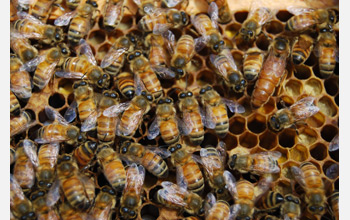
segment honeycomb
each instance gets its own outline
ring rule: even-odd
[[[204,49],[193,57],[188,79],[172,80],[161,80],[161,84],[164,89],[165,96],[170,96],[176,103],[178,91],[188,89],[198,95],[199,87],[210,83],[221,96],[236,101],[245,107],[245,112],[241,114],[228,112],[229,116],[229,132],[222,140],[210,129],[205,130],[204,140],[200,146],[191,146],[193,154],[198,154],[201,147],[209,145],[215,146],[221,141],[225,142],[228,153],[239,151],[250,153],[269,151],[277,151],[283,154],[278,160],[281,171],[275,175],[272,189],[278,190],[284,195],[292,192],[302,198],[303,191],[294,181],[290,170],[290,166],[297,166],[304,161],[309,161],[316,165],[326,186],[326,196],[330,196],[334,190],[339,190],[339,177],[327,176],[325,170],[332,165],[339,163],[339,151],[329,152],[328,147],[330,142],[338,133],[339,101],[339,69],[337,64],[334,74],[329,79],[323,79],[319,74],[317,57],[312,53],[305,63],[299,66],[288,64],[287,69],[288,73],[274,94],[265,105],[258,109],[252,109],[250,105],[250,99],[254,86],[249,84],[244,93],[238,94],[224,86],[221,78],[214,74],[209,64],[209,49]],[[35,133],[48,119],[44,110],[44,106],[51,106],[57,110],[63,115],[74,99],[72,87],[74,80],[55,77],[42,91],[34,91],[27,103],[21,103],[21,107],[34,113],[37,124],[23,133],[15,136],[11,141],[14,145],[22,138],[31,138]],[[142,32],[137,29],[137,21],[141,18],[136,15],[137,7],[131,0],[127,0],[124,16],[116,31],[108,33],[102,28],[102,16],[100,15],[86,38],[99,64],[111,46],[118,37],[131,33],[141,36]],[[314,96],[320,111],[306,120],[307,126],[303,125],[298,126],[299,135],[293,128],[284,129],[280,132],[273,132],[267,125],[269,116],[277,110],[283,108],[278,100],[282,99],[288,106],[309,95]],[[156,191],[161,188],[161,180],[146,172],[144,187],[143,202],[138,214],[138,219],[146,219],[169,220],[182,219],[187,214],[161,206],[152,199]],[[228,24],[219,24],[219,29],[238,66],[242,70],[243,55],[246,48],[242,48],[232,40],[248,16],[250,1],[228,1],[234,17]],[[267,52],[270,40],[283,33],[285,23],[292,15],[286,9],[290,4],[304,6],[305,1],[281,1],[267,0],[262,3],[269,6],[276,11],[274,17],[262,29],[263,34],[259,35],[254,45],[263,51]],[[134,136],[133,140],[144,145],[166,145],[159,136],[153,140],[147,140],[148,127],[155,117],[155,107],[153,103],[153,107]],[[186,10],[190,15],[206,11],[208,7],[205,1],[190,0]],[[183,34],[188,34],[196,37],[191,30],[191,24],[184,29],[171,29],[177,40]],[[104,177],[95,167],[90,170],[95,171],[96,188],[100,188],[107,183]],[[301,219],[331,219],[333,214],[328,211],[320,218],[308,216],[304,213]],[[58,7],[51,13],[48,23],[53,23],[53,20],[63,13]],[[175,181],[175,171],[171,169],[167,180]],[[11,8],[11,21],[17,20],[15,9]],[[253,181],[250,177],[238,174],[235,179],[243,178]],[[102,11],[104,0],[98,1],[100,11]],[[68,146],[64,151],[70,153],[73,149]],[[112,218],[119,219],[117,210]],[[324,2],[319,1],[320,7],[324,7]],[[79,125],[77,119],[72,123]],[[183,139],[186,144],[190,145],[187,140]],[[339,34],[336,29],[337,41]]]

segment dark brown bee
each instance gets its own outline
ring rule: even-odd
[[[73,155],[75,158],[77,162],[80,169],[82,168],[86,168],[90,163],[92,159],[95,155],[97,148],[97,143],[89,140],[87,141],[76,148],[75,149],[73,153]]]
[[[132,99],[134,96],[136,91],[135,84],[134,74],[131,72],[123,72],[117,75],[115,83],[117,84],[117,87],[120,92],[124,97],[128,99]]]
[[[307,60],[311,53],[313,49],[314,44],[314,40],[309,35],[303,34],[297,38],[297,39],[292,48],[292,59],[294,64],[299,65],[303,63]]]
[[[331,202],[331,206],[333,215],[334,215],[336,220],[339,220],[339,190],[338,192],[337,190],[333,192],[330,198]]]
[[[284,197],[278,192],[274,191],[269,191],[268,193],[263,196],[258,204],[259,207],[262,207],[259,209],[262,209],[269,212],[274,211],[276,211],[282,205],[284,201]]]

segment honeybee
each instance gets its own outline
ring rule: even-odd
[[[17,11],[28,11],[30,7],[33,3],[33,1],[31,0],[11,0],[11,3],[16,7]]]
[[[91,0],[87,0],[85,4],[79,5],[79,6],[75,11],[69,12],[57,18],[53,23],[57,26],[65,26],[69,24],[70,23],[68,31],[68,41],[70,45],[74,47],[78,45],[79,41],[84,38],[90,30],[92,26],[92,24],[96,17],[97,8],[98,6],[96,2]],[[71,18],[73,20],[70,22]]]
[[[74,150],[73,155],[75,158],[77,162],[80,169],[85,168],[89,165],[92,159],[95,155],[95,153],[97,149],[97,143],[89,140],[84,143],[80,145]]]
[[[59,181],[59,185],[65,197],[71,206],[76,209],[81,210],[87,210],[92,204],[94,197],[95,190],[93,182],[88,177],[83,175],[79,173],[79,170],[76,162],[72,156],[68,154],[63,154],[58,157],[57,164],[57,174]],[[93,191],[90,189],[92,184]]]
[[[325,24],[326,25],[321,25],[317,28],[319,28],[319,34],[317,39],[317,43],[315,47],[315,54],[318,58],[319,64],[319,69],[320,73],[323,78],[327,78],[329,77],[333,74],[335,67],[337,61],[338,63],[338,48],[335,35],[332,26]]]
[[[283,217],[283,219],[288,220],[299,220],[301,215],[301,207],[300,209],[301,202],[299,198],[291,194],[287,194],[285,197],[285,199],[284,203],[282,203],[280,212]]]
[[[159,178],[165,178],[169,175],[167,163],[162,159],[170,156],[170,152],[164,149],[159,148],[155,147],[146,147],[138,143],[134,143],[129,141],[125,141],[120,147],[120,153],[127,158],[128,161],[132,161],[143,166],[148,171],[155,176]]]
[[[145,175],[145,170],[143,166],[141,165],[138,166],[134,163],[127,168],[126,182],[125,187],[123,191],[122,196],[120,199],[120,207],[119,211],[121,215],[122,218],[127,219],[134,219],[137,217],[139,209],[142,203],[141,195],[142,191],[142,187],[144,183]]]
[[[17,98],[10,89],[10,114],[13,116],[19,116],[21,109],[21,107]]]
[[[244,92],[245,89],[247,85],[247,82],[243,76],[243,75],[236,65],[231,53],[228,49],[226,49],[221,51],[218,55],[211,54],[210,56],[210,60],[214,67],[214,71],[224,80],[224,82],[227,86],[232,88],[235,92],[240,93]]]
[[[10,145],[10,165],[12,165],[16,160],[16,148],[12,145]]]
[[[20,34],[11,30],[10,33],[10,46],[11,48],[14,52],[21,60],[23,62],[27,62],[33,59],[38,55],[38,51],[35,47],[31,45],[30,41],[27,38]]]
[[[186,190],[186,189],[182,188],[179,186],[168,181],[163,181],[161,184],[163,188],[163,189],[158,190],[156,194],[156,198],[158,202],[167,207],[177,209],[183,210],[192,215],[204,216],[204,202],[201,197],[197,194]]]
[[[55,180],[56,176],[56,165],[60,147],[59,144],[55,143],[50,143],[52,144],[45,144],[40,146],[38,154],[38,166],[36,170],[36,174],[38,186],[40,188],[45,188],[49,189],[52,185]]]
[[[214,220],[219,219],[226,220],[233,219],[234,215],[235,215],[235,211],[232,206],[231,208],[229,205],[227,201],[225,200],[216,200],[214,194],[210,193],[208,193],[206,198],[205,205],[205,220]]]
[[[280,170],[277,160],[281,157],[281,153],[277,151],[270,151],[266,152],[261,152],[253,154],[234,154],[230,155],[228,162],[228,164],[229,168],[233,170],[237,170],[241,173],[246,173],[250,172],[254,174],[261,175],[267,174],[278,173]]]
[[[120,93],[127,99],[132,99],[134,96],[136,91],[135,86],[134,74],[131,72],[123,72],[119,74],[118,75],[115,82]]]
[[[110,184],[114,189],[118,191],[122,191],[124,188],[126,180],[126,172],[123,164],[117,153],[108,145],[104,144],[102,144],[98,146],[97,154],[96,157],[98,162],[102,168],[104,174],[106,178]]]
[[[198,101],[193,97],[193,93],[189,91],[184,91],[178,94],[179,100],[179,109],[181,113],[182,117],[182,119],[187,126],[187,131],[184,133],[188,135],[192,144],[196,145],[200,145],[202,142],[204,138],[204,128],[202,120],[202,116],[199,107]]]
[[[321,9],[305,8],[297,7],[289,6],[291,7],[287,7],[287,10],[291,13],[295,15],[289,19],[286,23],[285,28],[285,30],[295,32],[302,32],[312,28],[313,26],[327,22],[327,23],[334,24],[338,22],[338,18],[334,9]]]
[[[231,112],[243,113],[245,111],[244,107],[237,103],[222,97],[208,84],[200,89],[200,94],[201,102],[204,107],[205,113],[205,126],[212,129],[215,129],[216,134],[220,137],[225,137],[229,129],[229,118],[228,120],[226,105]]]
[[[263,106],[267,102],[274,92],[276,87],[280,84],[281,79],[286,72],[285,68],[287,63],[287,57],[289,57],[290,51],[289,40],[281,37],[276,37],[269,47],[269,53],[263,65],[263,67],[256,83],[252,95],[251,102],[253,106],[257,108]]]
[[[175,144],[168,147],[168,149],[171,153],[171,160],[172,164],[176,167],[176,172],[178,184],[181,182],[187,186],[186,188],[191,191],[195,193],[201,194],[204,188],[204,179],[201,171],[197,162],[193,159],[192,154],[187,151],[181,144]]]
[[[124,14],[124,10],[125,0],[108,0],[105,5],[104,12],[103,21],[104,27],[105,27],[107,31],[113,31],[118,26],[122,19]]]
[[[129,54],[128,53],[127,59],[130,64],[130,68],[132,72],[134,72],[136,78],[142,82],[137,82],[137,84],[142,84],[137,86],[145,87],[146,90],[153,95],[154,99],[156,100],[163,96],[163,89],[157,76],[150,66],[149,61],[146,57],[142,55],[141,51],[137,50],[133,52]]]
[[[154,12],[159,6],[157,2],[149,0],[133,0],[133,1],[138,7],[138,11],[141,16],[144,16],[146,14],[150,14]]]
[[[31,78],[28,72],[25,71],[21,71],[20,68],[23,64],[19,58],[14,55],[12,55],[10,59],[10,86],[11,90],[19,99],[23,99],[26,100],[30,98],[32,93],[32,85]]]
[[[51,11],[51,10],[55,3],[56,5],[62,2],[62,0],[39,0],[38,2],[37,0],[31,9],[30,7],[29,14],[35,17],[41,21],[45,23],[46,23]]]
[[[194,26],[197,32],[202,36],[196,39],[195,40],[195,49],[197,52],[204,48],[206,45],[210,48],[213,53],[219,53],[225,47],[225,43],[222,36],[218,30],[218,26],[216,22],[218,18],[218,8],[215,2],[211,2],[213,3],[210,3],[209,10],[210,18],[205,14],[200,14],[191,17],[191,22]]]
[[[227,23],[231,21],[233,17],[228,4],[227,0],[207,0],[207,3],[210,4],[211,2],[215,2],[217,5],[219,10],[218,13],[218,22],[221,23]]]
[[[56,209],[53,207],[47,205],[47,192],[43,190],[36,190],[31,194],[30,198],[32,202],[34,209],[38,218],[36,219],[41,220],[58,220],[61,218],[60,217]]]
[[[158,8],[156,9],[150,13],[143,16],[139,21],[137,25],[138,25],[138,29],[145,32],[152,32],[156,34],[161,34],[165,32],[171,28],[182,28],[188,25],[190,20],[188,14],[185,13],[187,12],[176,10],[178,9],[162,9]]]
[[[315,106],[314,104],[315,98],[310,96],[302,99],[298,101],[289,107],[290,108],[286,107],[279,110],[272,115],[269,120],[269,124],[273,131],[280,131],[285,128],[287,128],[293,126],[301,120],[308,119],[306,118],[310,117],[315,114],[319,111],[319,107]]]
[[[72,10],[74,10],[80,5],[81,1],[82,0],[65,0],[65,2],[68,8]]]
[[[245,52],[244,56],[243,65],[243,72],[244,78],[248,81],[255,81],[260,73],[262,68],[264,59],[264,55],[261,50],[256,47],[252,47],[254,48],[250,48]]]
[[[36,219],[35,212],[33,211],[33,207],[31,202],[26,197],[23,192],[15,177],[11,174],[10,175],[10,204],[11,212],[16,219],[27,219],[32,220]]]
[[[332,194],[330,198],[331,204],[331,208],[332,212],[335,217],[336,220],[339,220],[339,191],[337,190],[335,190]]]
[[[136,38],[133,36],[121,36],[115,41],[107,53],[104,57],[101,62],[101,66],[104,70],[104,71],[112,76],[116,76],[124,65],[126,56],[126,54],[134,50],[134,47],[136,42]]]
[[[314,41],[309,35],[303,34],[299,36],[298,36],[297,40],[294,44],[292,50],[292,59],[294,64],[299,65],[304,63],[309,57],[313,49],[313,45]]]
[[[76,209],[72,208],[67,201],[65,201],[59,205],[59,212],[62,219],[63,220],[84,220],[88,219],[88,217],[87,213]]]
[[[103,186],[98,194],[95,199],[95,202],[89,213],[90,215],[93,219],[106,220],[111,219],[111,216],[116,204],[116,194],[112,188],[108,186]]]
[[[36,124],[37,123],[33,120],[33,116],[28,111],[24,110],[25,111],[21,111],[20,115],[18,117],[14,117],[10,119],[10,135],[11,137],[25,131]]]
[[[17,144],[16,151],[16,161],[14,167],[13,174],[21,188],[30,189],[34,185],[35,181],[35,169],[38,165],[38,160],[36,152],[37,148],[36,144],[31,140],[29,139],[24,139]]]
[[[151,105],[153,101],[153,96],[145,91],[142,91],[141,94],[134,97],[127,106],[125,110],[122,114],[120,119],[117,124],[117,135],[127,139],[130,139],[135,133],[138,128],[141,124],[144,115],[148,113],[151,108]],[[123,106],[114,105],[104,110],[103,115],[107,117],[116,117],[120,113]]]
[[[275,211],[281,207],[281,206],[284,202],[285,201],[284,198],[279,192],[275,191],[270,191],[266,194],[260,199],[259,206],[263,210],[269,212],[269,213]]]
[[[64,40],[63,31],[60,27],[56,27],[52,25],[46,24],[45,24],[33,16],[28,14],[24,12],[18,12],[18,15],[20,19],[16,20],[14,24],[14,29],[18,31],[21,35],[23,35],[28,38],[33,39],[39,39],[40,42],[44,44],[48,44],[53,45],[60,42]]]
[[[304,198],[307,205],[307,210],[310,214],[319,216],[323,215],[326,210],[326,203],[327,197],[326,199],[324,184],[319,171],[318,170],[315,165],[309,162],[303,162],[300,167],[292,166],[291,169],[295,179],[303,188],[305,192]]]

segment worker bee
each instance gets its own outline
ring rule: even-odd
[[[284,199],[285,201],[282,203],[280,212],[283,217],[283,219],[288,220],[299,220],[301,215],[301,207],[300,209],[301,202],[299,198],[291,194],[287,194]]]
[[[196,31],[202,36],[196,39],[195,40],[195,49],[197,52],[201,50],[206,46],[210,48],[212,52],[217,54],[218,53],[225,47],[225,43],[222,36],[218,30],[218,26],[216,22],[218,18],[218,8],[215,2],[211,2],[213,3],[210,3],[209,10],[210,18],[205,14],[200,14],[191,17],[191,22],[194,26],[196,30]]]
[[[201,171],[198,164],[193,158],[191,153],[180,144],[175,144],[168,147],[168,149],[171,153],[171,160],[172,164],[176,167],[176,172],[178,184],[181,182],[187,186],[183,187],[195,193],[201,194],[204,188],[204,179]]]
[[[25,131],[36,124],[36,123],[33,116],[29,111],[25,110],[23,112],[22,110],[20,114],[18,117],[14,117],[10,119],[10,135],[11,137],[18,134],[23,132],[24,131]]]
[[[126,54],[134,50],[134,47],[136,42],[136,38],[133,36],[128,37],[126,36],[121,36],[115,41],[107,53],[104,57],[101,62],[101,66],[104,70],[104,71],[112,76],[116,76],[124,65],[126,56]]]
[[[325,24],[319,26],[319,34],[317,39],[317,43],[315,47],[315,54],[318,58],[320,75],[324,78],[328,78],[329,77],[333,74],[336,64],[337,61],[338,63],[338,48],[334,31],[332,26]]]
[[[233,206],[230,207],[227,201],[225,200],[216,200],[216,199],[213,193],[208,193],[206,198],[205,205],[205,220],[212,220],[219,219],[226,220],[233,219],[234,216],[236,212],[233,208]]]
[[[14,52],[20,59],[23,62],[27,62],[35,58],[38,54],[38,50],[33,46],[31,44],[29,40],[21,34],[18,33],[18,32],[11,30],[10,33],[10,46],[11,48]],[[11,65],[12,67],[12,63],[11,61]]]
[[[168,175],[168,168],[167,163],[162,159],[170,156],[170,152],[168,150],[156,147],[147,147],[142,145],[138,143],[134,143],[129,141],[125,141],[120,147],[120,152],[128,161],[132,161],[143,166],[149,172],[155,176],[159,178],[166,178]]]
[[[12,165],[16,160],[16,148],[12,145],[10,145],[10,165]]]
[[[142,203],[141,195],[142,191],[142,187],[144,183],[145,175],[145,170],[143,166],[141,165],[138,166],[134,163],[127,168],[126,182],[125,187],[123,191],[122,196],[120,199],[120,207],[119,211],[121,215],[122,218],[127,219],[135,219],[137,216],[137,214]]]
[[[311,214],[320,216],[323,215],[326,210],[326,203],[327,197],[326,199],[324,184],[319,171],[318,170],[315,165],[309,162],[304,162],[298,167],[294,166],[290,167],[295,179],[303,188],[305,192],[304,199],[305,197],[305,204],[307,204],[307,211]]]
[[[231,21],[233,17],[228,4],[227,0],[207,0],[207,3],[210,4],[211,2],[215,2],[218,7],[219,11],[218,12],[218,22],[221,23],[227,23]]]
[[[46,23],[51,11],[53,6],[56,5],[57,5],[63,1],[61,0],[38,0],[40,1],[36,1],[34,5],[30,8],[29,13],[31,15],[38,19],[44,23]]]
[[[231,53],[228,49],[226,49],[221,51],[218,55],[211,54],[210,56],[210,60],[214,67],[215,72],[224,80],[224,82],[227,86],[232,88],[235,92],[240,93],[244,92],[245,89],[247,85],[247,81],[245,79],[243,75],[236,65]]]
[[[16,161],[14,167],[13,174],[21,188],[30,189],[34,185],[35,181],[35,169],[38,165],[38,160],[36,150],[37,152],[37,147],[36,145],[32,140],[28,139],[24,139],[17,144],[16,151]]]
[[[264,55],[261,50],[256,47],[252,47],[254,48],[250,48],[245,52],[244,56],[243,65],[243,72],[244,78],[248,81],[255,81],[260,73],[260,72],[262,68],[264,59]]]
[[[284,202],[285,201],[284,198],[279,192],[275,191],[269,191],[268,193],[263,196],[262,197],[258,203],[259,207],[261,207],[260,209],[270,213],[279,209]]]
[[[30,198],[32,202],[34,209],[36,213],[37,217],[38,220],[58,220],[61,218],[60,217],[56,209],[53,207],[47,205],[47,192],[44,190],[36,190],[31,194]]]
[[[84,220],[88,219],[88,216],[86,212],[75,209],[70,205],[69,204],[67,200],[66,200],[60,204],[59,207],[59,212],[62,219],[63,220],[73,220],[71,219],[78,220]]]
[[[315,98],[310,96],[302,99],[298,101],[289,107],[290,108],[286,107],[279,110],[272,115],[269,120],[269,124],[273,131],[280,131],[285,128],[287,128],[293,126],[301,120],[307,119],[308,118],[315,114],[319,111],[318,107],[314,105]]]
[[[182,28],[188,25],[190,20],[188,14],[185,13],[187,12],[176,10],[178,9],[164,9],[158,8],[153,11],[152,12],[145,15],[140,19],[137,25],[140,30],[146,32],[152,32],[155,34],[160,34],[164,33],[171,28]]]
[[[190,215],[194,215],[203,216],[204,214],[204,202],[201,197],[197,194],[186,190],[186,189],[179,186],[168,181],[164,181],[160,184],[163,188],[157,191],[156,196],[157,201],[167,207],[177,209],[183,210],[190,214]]]
[[[126,180],[126,172],[123,164],[117,153],[108,145],[104,144],[102,144],[98,146],[97,154],[96,157],[98,162],[102,168],[104,174],[106,178],[110,184],[114,189],[118,191],[122,191],[124,188]]]
[[[92,180],[80,173],[77,164],[75,160],[71,155],[67,154],[62,154],[64,155],[59,156],[57,162],[57,174],[59,182],[59,185],[62,190],[65,197],[71,206],[76,209],[81,210],[87,210],[92,204],[94,197],[95,189]]]
[[[13,116],[19,116],[19,115],[21,111],[21,107],[17,98],[10,89],[10,114]]]
[[[80,5],[81,1],[82,0],[65,0],[66,5],[69,9],[74,10]]]
[[[330,24],[335,24],[338,22],[338,18],[334,9],[322,9],[306,8],[290,6],[291,7],[287,7],[287,10],[291,13],[295,15],[289,19],[286,23],[285,28],[285,30],[295,32],[302,32],[307,30],[310,29],[316,25],[318,25],[326,22]]]
[[[103,186],[98,194],[95,199],[95,202],[89,213],[89,217],[90,216],[94,219],[106,220],[111,219],[111,216],[116,204],[116,194],[112,188],[108,186]]]
[[[103,21],[104,27],[105,27],[107,31],[113,31],[118,26],[122,19],[124,14],[124,6],[126,1],[124,0],[108,0],[105,5],[104,12]]]
[[[189,91],[184,91],[178,94],[179,100],[179,109],[182,115],[182,119],[187,126],[188,128],[186,132],[185,131],[186,136],[188,134],[191,142],[195,145],[200,145],[202,142],[204,138],[204,128],[202,120],[202,116],[199,107],[198,101],[193,97],[193,93]]]
[[[11,174],[10,175],[10,204],[11,212],[16,219],[27,219],[32,220],[36,219],[35,212],[34,212],[32,204],[24,194],[21,187],[20,186],[15,177]]]
[[[137,82],[135,83],[140,84],[142,84],[137,86],[145,87],[146,90],[153,95],[154,99],[156,100],[163,96],[163,89],[157,76],[150,66],[149,61],[146,57],[142,55],[141,51],[137,50],[133,52],[129,54],[128,53],[127,59],[130,64],[130,68],[133,73],[134,71],[135,77],[142,82]]]
[[[20,19],[16,20],[14,24],[14,29],[18,31],[20,35],[21,34],[30,39],[39,39],[40,42],[44,44],[48,44],[53,45],[62,41],[63,41],[64,37],[63,35],[63,31],[60,27],[56,27],[52,25],[46,24],[45,24],[33,16],[28,14],[24,12],[18,12],[18,15]]]
[[[89,140],[84,143],[80,145],[74,150],[73,155],[75,158],[77,162],[80,169],[88,167],[92,159],[95,155],[95,153],[97,149],[97,143]]]
[[[269,47],[269,53],[263,65],[263,67],[256,83],[252,95],[251,102],[253,106],[257,108],[262,106],[267,102],[274,92],[276,87],[279,85],[281,80],[286,72],[287,57],[289,57],[290,51],[289,41],[286,38],[276,37]]]
[[[50,143],[52,144],[45,144],[40,146],[38,154],[38,166],[36,170],[36,174],[38,186],[40,188],[45,188],[49,189],[52,185],[55,180],[56,176],[56,165],[60,147],[59,144],[55,143]]]
[[[26,100],[30,98],[32,93],[32,81],[30,76],[28,72],[26,71],[21,71],[20,69],[23,64],[21,60],[19,58],[14,55],[12,55],[10,59],[10,87],[12,92],[20,99]]]
[[[251,154],[234,154],[230,155],[228,162],[228,164],[229,168],[233,170],[237,170],[241,173],[245,173],[250,172],[254,174],[260,175],[276,173],[279,173],[280,169],[278,165],[278,161],[277,160],[281,157],[281,153],[277,151],[270,151],[266,152],[262,152]]]
[[[118,75],[115,82],[120,93],[127,99],[131,99],[134,97],[136,90],[135,85],[134,74],[131,72],[123,72],[119,74]]]
[[[65,26],[69,24],[70,23],[68,31],[68,41],[70,45],[74,47],[78,45],[79,41],[84,38],[90,30],[92,26],[92,24],[95,19],[97,15],[97,8],[98,6],[96,2],[91,0],[87,0],[85,4],[80,5],[75,11],[69,12],[57,18],[53,23],[57,26]],[[71,18],[73,20],[70,22]]]
[[[144,15],[153,13],[159,6],[157,2],[149,0],[133,0],[133,1],[138,7],[138,11],[141,16],[145,16]]]
[[[335,220],[339,220],[339,191],[337,190],[335,190],[330,197],[331,205],[331,209],[332,213],[335,217]]]
[[[304,63],[309,57],[313,49],[313,45],[314,41],[309,35],[303,34],[299,36],[298,36],[296,41],[293,46],[292,51],[292,59],[294,64],[299,65]]]
[[[204,107],[205,113],[205,118],[204,122],[206,127],[215,130],[216,134],[220,137],[225,137],[228,132],[229,128],[229,121],[226,106],[228,107],[231,112],[243,113],[245,111],[244,107],[237,103],[231,100],[226,99],[220,96],[210,85],[206,85],[200,89],[200,94],[201,102]]]

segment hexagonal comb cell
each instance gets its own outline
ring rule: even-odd
[[[201,72],[197,75],[196,80],[197,84],[200,86],[202,86],[208,84],[213,84],[215,81],[215,73],[211,71],[207,70],[205,70]]]
[[[339,165],[336,163],[332,161],[326,161],[323,165],[322,170],[323,168],[323,172],[328,178],[333,179],[337,179],[335,178],[339,177]]]
[[[321,161],[327,157],[327,151],[328,151],[326,146],[323,144],[321,143],[317,143],[313,145],[310,148],[310,153],[313,158],[319,161]]]
[[[281,153],[281,157],[278,159],[278,163],[281,164],[287,161],[287,159],[288,161],[290,157],[288,149],[283,148],[280,146],[279,146],[274,149],[273,150],[273,151],[277,151]]]
[[[248,132],[246,132],[239,137],[239,144],[244,147],[248,148],[252,148],[257,145],[258,141],[257,135],[256,135],[252,133],[247,131]]]
[[[327,93],[331,96],[335,96],[338,92],[339,88],[339,79],[336,77],[332,77],[324,81],[324,85]]]
[[[148,205],[143,206],[140,213],[141,213],[141,218],[143,219],[152,220],[156,220],[159,216],[159,211],[158,207],[155,206],[151,204],[146,204]]]
[[[310,117],[306,120],[306,123],[312,127],[316,127],[316,128],[320,127],[324,124],[325,120],[325,116],[320,112],[319,112],[314,115]]]
[[[322,84],[318,79],[312,78],[313,79],[309,79],[305,84],[304,89],[306,93],[312,96],[318,96],[322,91]]]
[[[285,22],[289,20],[289,19],[294,15],[285,10],[281,10],[276,14],[276,18],[283,22]]]
[[[279,21],[274,20],[270,22],[265,26],[265,29],[268,33],[272,34],[276,34],[281,33],[284,29],[284,28],[283,24]]]
[[[336,115],[337,113],[337,108],[333,100],[326,96],[323,96],[318,102],[318,107],[319,107],[321,112],[330,117],[332,117]]]
[[[102,43],[106,40],[106,34],[105,32],[100,30],[96,30],[96,31],[91,32],[88,37],[88,41],[93,45],[98,45]]]
[[[111,46],[110,44],[106,43],[104,44],[103,44],[98,48],[97,53],[95,58],[97,59],[95,60],[101,61],[108,52]]]
[[[236,116],[238,117],[233,117],[230,121],[229,131],[234,134],[240,134],[244,132],[245,128],[245,122],[246,120],[242,117]]]
[[[288,179],[294,179],[293,173],[291,171],[291,167],[294,166],[299,167],[299,163],[298,165],[297,163],[293,161],[289,161],[285,163],[284,163],[281,170],[282,176],[283,176]]]
[[[54,94],[50,96],[49,101],[49,105],[55,108],[59,108],[63,106],[64,104],[65,106],[65,99],[64,95],[63,95],[59,93],[54,93]]]
[[[328,142],[331,142],[334,137],[338,134],[338,128],[332,125],[325,125],[322,129],[321,131],[321,135],[322,139]]]
[[[288,96],[296,97],[300,95],[302,93],[303,89],[302,83],[298,82],[300,81],[294,80],[289,80],[285,85],[284,87],[286,94],[290,95]]]
[[[305,146],[301,145],[297,144],[299,145],[294,146],[290,151],[290,155],[291,159],[295,160],[296,161],[302,162],[306,160],[309,156],[309,154],[308,150]]]
[[[235,20],[240,23],[243,23],[244,21],[247,17],[249,12],[247,11],[242,11],[234,13]]]
[[[294,71],[294,76],[297,78],[302,80],[307,79],[311,76],[311,71],[310,67],[303,65],[296,65]]]
[[[248,119],[248,129],[254,133],[258,134],[259,133],[263,132],[266,128],[266,120],[265,116],[263,116],[259,114],[256,114],[252,116]]]
[[[269,150],[273,148],[277,145],[277,135],[273,132],[269,130],[266,130],[263,134],[259,135],[259,145],[263,148]]]
[[[316,142],[318,135],[316,131],[310,128],[306,127],[303,127],[305,128],[301,131],[299,131],[298,139],[299,143],[300,143],[306,146],[310,145]]]
[[[296,131],[292,129],[285,129],[278,135],[279,143],[281,146],[290,148],[294,146],[296,137]]]
[[[225,31],[225,35],[229,38],[233,38],[240,29],[241,27],[241,25],[236,23],[232,23],[234,24],[230,24],[226,26]]]
[[[237,137],[229,133],[223,138],[222,142],[223,141],[224,142],[226,146],[226,150],[228,151],[233,149],[233,148],[237,147],[238,143]]]

